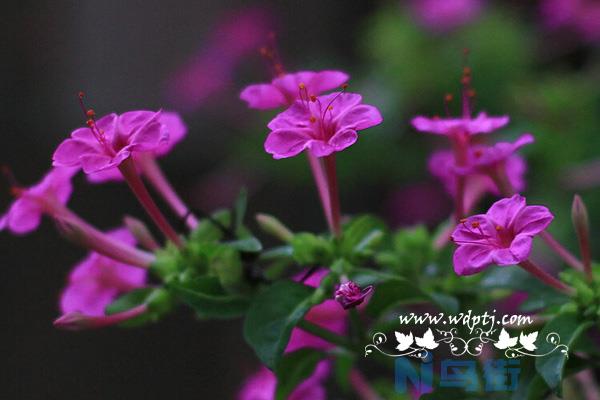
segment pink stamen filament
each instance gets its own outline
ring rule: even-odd
[[[169,240],[179,247],[183,246],[183,241],[169,223],[160,210],[152,198],[138,174],[133,158],[129,157],[119,165],[119,169],[132,191],[140,203],[157,226]]]

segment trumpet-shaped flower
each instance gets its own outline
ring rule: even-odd
[[[65,314],[74,313],[80,313],[86,316],[97,317],[105,315],[105,308],[120,295],[144,286],[146,282],[147,270],[122,263],[105,256],[93,252],[72,270],[69,276],[67,285],[61,295],[60,302],[61,311]],[[109,232],[109,236],[129,245],[135,245],[135,240],[128,230],[121,228]]]
[[[517,150],[526,145],[534,142],[534,137],[530,134],[524,134],[513,143],[505,142],[498,142],[492,146],[476,145],[470,147],[469,152],[469,157],[468,166],[459,168],[465,173],[468,173],[473,170],[478,171],[488,171],[499,166],[502,167],[514,154]]]
[[[302,71],[295,73],[284,74],[274,79],[268,84],[252,84],[245,88],[240,94],[240,98],[246,102],[250,108],[265,110],[269,109],[289,106],[302,97],[317,96],[325,92],[339,87],[347,81],[349,77],[346,73],[338,71],[331,71],[327,70],[318,72],[308,71]]]
[[[34,230],[39,226],[42,214],[53,212],[53,204],[65,205],[68,201],[72,192],[72,186],[71,179],[78,170],[78,168],[53,168],[40,182],[26,189],[16,187],[12,189],[17,198],[11,206],[6,214],[0,218],[0,230],[7,229],[16,234],[25,234]]]
[[[456,178],[457,174],[464,174],[468,172],[465,182],[464,195],[465,209],[471,209],[484,194],[488,192],[498,196],[500,190],[491,178],[479,170],[471,169],[466,169],[466,167],[457,167],[454,154],[448,150],[442,150],[434,153],[429,159],[428,166],[430,173],[440,180],[449,194],[456,197]],[[526,163],[522,157],[513,153],[505,159],[504,164],[505,173],[508,181],[516,192],[520,192],[525,189],[525,181],[524,176],[527,169]]]
[[[488,116],[485,112],[481,112],[474,118],[443,118],[435,117],[431,118],[420,116],[415,117],[411,122],[414,128],[419,131],[439,135],[452,136],[458,134],[474,135],[479,134],[485,134],[490,133],[508,124],[509,120],[509,116],[500,116],[496,117]]]
[[[506,198],[498,201],[492,205],[486,214],[475,215],[461,221],[452,234],[452,239],[458,246],[454,253],[453,260],[455,272],[460,275],[469,275],[479,272],[489,265],[494,264],[505,266],[518,264],[527,260],[531,250],[533,237],[546,229],[554,217],[545,206],[527,206],[525,198],[519,195],[515,195],[510,198]]]
[[[106,170],[110,168],[117,167],[134,153],[155,152],[168,142],[169,136],[167,130],[161,120],[161,112],[145,111],[131,111],[119,115],[112,113],[97,120],[90,118],[87,122],[87,127],[77,129],[71,133],[71,138],[67,139],[60,144],[53,156],[53,165],[67,167],[81,166],[86,174]]]
[[[323,157],[342,150],[354,144],[358,137],[357,131],[377,125],[382,122],[382,118],[377,108],[373,106],[362,104],[362,98],[359,94],[347,93],[335,93],[327,95],[296,101],[290,108],[276,116],[268,125],[271,131],[264,144],[265,150],[277,159],[292,157],[307,149],[314,157]]]
[[[178,143],[185,138],[188,129],[184,122],[178,113],[174,112],[162,111],[159,120],[162,125],[161,129],[164,135],[168,135],[168,141],[166,141],[152,152],[153,156],[157,157],[161,157],[169,153],[177,143]],[[102,183],[108,181],[120,181],[124,179],[117,167],[113,167],[96,172],[88,174],[87,175],[88,180],[93,183]],[[136,153],[134,153],[132,157],[137,158]],[[146,153],[141,156],[146,156],[150,153]]]

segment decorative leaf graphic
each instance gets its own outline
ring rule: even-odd
[[[507,348],[516,346],[518,339],[518,337],[510,337],[510,336],[507,331],[503,328],[499,336],[498,341],[493,345],[497,348],[502,350],[507,349]]]
[[[440,344],[435,342],[433,334],[431,328],[429,328],[422,337],[417,337],[415,338],[416,344],[420,347],[432,350],[438,347],[439,345]]]
[[[537,347],[534,343],[536,340],[538,335],[538,331],[528,334],[524,334],[522,331],[519,337],[519,342],[523,347],[524,348],[529,351],[534,351],[538,348]]]
[[[397,350],[402,351],[403,351],[407,350],[414,341],[414,338],[412,332],[408,332],[410,333],[408,335],[395,331],[396,340],[397,340],[399,344],[396,348]]]

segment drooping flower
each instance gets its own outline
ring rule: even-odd
[[[161,124],[162,135],[168,135],[168,140],[165,141],[152,152],[145,152],[141,154],[137,153],[133,153],[133,158],[144,157],[150,155],[157,157],[161,157],[169,153],[177,143],[179,143],[186,136],[188,128],[178,113],[174,112],[162,111],[158,120]],[[122,181],[124,178],[116,166],[96,172],[87,174],[88,181],[95,183],[102,183],[108,181]]]
[[[443,118],[435,117],[431,118],[422,116],[418,116],[412,119],[411,123],[415,129],[419,131],[434,134],[448,136],[458,135],[462,134],[467,135],[485,134],[490,133],[508,124],[509,120],[509,116],[497,116],[499,117],[488,116],[485,112],[481,112],[474,118],[465,117],[457,118]]]
[[[346,73],[338,71],[327,70],[318,72],[308,71],[303,71],[292,73],[284,74],[273,79],[271,83],[263,84],[253,84],[246,87],[240,94],[240,98],[246,102],[250,108],[260,109],[263,110],[291,106],[295,101],[304,97],[305,99],[311,96],[318,96],[327,91],[338,88],[348,81],[349,77]]]
[[[457,167],[454,155],[451,150],[440,150],[431,155],[428,162],[428,168],[431,174],[440,180],[448,193],[452,196],[456,196],[456,180],[457,174],[465,175],[465,167]],[[490,193],[496,195],[500,194],[500,190],[491,178],[481,171],[473,169],[465,176],[464,199],[465,209],[469,210],[480,200],[485,193]],[[527,169],[526,163],[522,157],[513,153],[505,159],[504,166],[505,173],[508,181],[516,192],[522,192],[525,188],[525,181],[524,176]]]
[[[409,4],[413,14],[419,23],[428,29],[435,32],[444,32],[449,31],[464,25],[472,21],[480,15],[483,7],[482,0],[411,0]]]
[[[61,295],[60,302],[60,309],[63,314],[78,313],[88,316],[95,317],[104,316],[106,307],[119,296],[137,288],[143,287],[146,283],[147,269],[136,267],[116,261],[111,258],[93,252],[72,270],[69,276],[67,285]],[[120,228],[107,233],[111,237],[129,245],[135,245],[135,238],[124,228]]]
[[[275,374],[263,366],[260,370],[248,378],[241,389],[238,395],[238,400],[274,400],[277,381]],[[289,396],[288,400],[325,400],[327,397],[323,382],[329,374],[330,370],[330,366],[328,361],[320,361],[311,376],[299,384]]]
[[[475,215],[461,221],[452,234],[452,241],[459,246],[454,253],[453,260],[455,272],[460,275],[469,275],[479,272],[491,264],[504,265],[515,265],[527,260],[531,251],[533,237],[546,229],[554,217],[545,206],[527,206],[525,198],[519,195],[515,195],[510,198],[506,198],[498,201],[492,205],[486,214]]]
[[[0,217],[0,230],[7,229],[16,234],[26,234],[36,229],[39,225],[41,220],[42,214],[47,213],[52,214],[54,210],[53,204],[65,205],[68,201],[72,192],[72,185],[71,180],[79,168],[52,168],[40,182],[28,188],[13,187],[12,190],[17,198],[4,216]]]
[[[92,117],[87,121],[88,126],[77,129],[71,133],[71,137],[60,144],[53,156],[53,166],[71,167],[81,166],[86,174],[97,172],[116,167],[135,153],[154,152],[167,143],[169,135],[161,120],[161,111],[131,111],[118,115],[113,113],[96,120]]]
[[[469,159],[467,165],[460,168],[465,175],[472,171],[487,172],[504,166],[508,159],[512,157],[517,150],[526,145],[534,142],[534,137],[530,134],[523,134],[514,142],[498,142],[491,146],[479,145],[474,145],[469,148]]]
[[[373,291],[373,287],[371,285],[361,289],[354,281],[348,281],[343,283],[339,286],[335,292],[335,299],[344,309],[348,309],[353,308],[363,303],[366,297]]]
[[[362,104],[362,98],[359,94],[347,93],[335,93],[314,98],[296,101],[290,108],[276,116],[268,125],[271,130],[264,144],[265,150],[277,159],[292,157],[307,149],[314,157],[323,157],[342,150],[354,144],[358,137],[357,131],[377,125],[382,122],[382,118],[377,108],[373,106]]]

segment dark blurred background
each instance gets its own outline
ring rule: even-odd
[[[574,191],[581,191],[590,208],[600,205],[596,188],[600,175],[593,162],[600,152],[599,64],[596,39],[564,24],[555,29],[543,20],[538,1],[482,1],[475,15],[441,30],[420,18],[411,1],[163,1],[56,1],[5,3],[2,20],[2,95],[0,163],[9,165],[22,183],[35,183],[49,167],[51,155],[57,144],[84,121],[75,96],[82,89],[98,115],[135,109],[172,109],[181,111],[190,129],[187,138],[161,164],[185,199],[195,207],[207,210],[229,205],[242,185],[250,191],[249,216],[260,210],[275,214],[296,230],[321,230],[325,227],[304,158],[274,162],[262,149],[268,119],[275,113],[248,110],[237,96],[245,84],[272,79],[257,50],[271,30],[276,32],[279,50],[286,70],[337,68],[351,73],[351,87],[383,111],[384,124],[361,134],[361,140],[339,157],[343,209],[345,213],[373,212],[399,227],[422,222],[432,226],[446,218],[452,205],[440,184],[426,172],[426,156],[443,142],[415,133],[408,124],[414,113],[443,114],[442,95],[459,87],[463,47],[470,47],[478,107],[493,113],[509,113],[513,121],[502,138],[506,141],[527,129],[536,135],[537,143],[526,151],[530,165],[528,196],[551,206],[558,217],[553,232],[573,245],[569,227],[569,203]],[[58,314],[58,296],[70,269],[86,252],[63,241],[47,220],[39,230],[23,239],[3,233],[0,242],[3,383],[0,387],[1,399],[232,399],[243,381],[259,364],[241,337],[241,322],[209,322],[197,320],[184,308],[157,324],[137,329],[108,329],[77,334],[55,330],[51,323]],[[118,184],[90,185],[80,175],[70,206],[97,226],[109,228],[119,225],[123,214],[145,217],[125,186]],[[1,183],[0,210],[10,203],[6,182]],[[592,211],[592,222],[600,222],[600,215]]]

